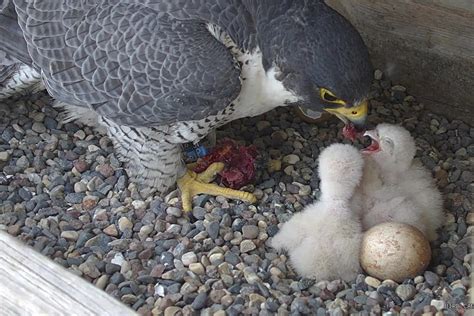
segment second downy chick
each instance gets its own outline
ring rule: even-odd
[[[354,200],[360,203],[361,217],[364,230],[383,222],[392,221],[410,224],[420,229],[431,242],[437,238],[437,229],[444,223],[444,215],[442,205],[442,198],[430,174],[425,168],[414,163],[414,158],[416,151],[415,141],[407,130],[400,126],[383,123],[377,126],[375,130],[368,131],[364,134],[372,139],[371,145],[363,150],[365,161],[364,175],[360,185],[356,192]]]
[[[358,150],[350,145],[334,144],[323,150],[319,157],[319,169],[321,196],[319,201],[308,206],[300,212],[294,215],[290,220],[283,224],[279,232],[270,243],[274,249],[288,251],[291,263],[298,274],[304,277],[322,280],[342,279],[346,281],[352,281],[360,271],[359,256],[362,237],[362,228],[357,214],[353,213],[350,206],[350,201],[356,187],[361,180],[364,161]]]

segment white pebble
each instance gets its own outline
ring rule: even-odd
[[[189,265],[189,269],[194,273],[198,275],[202,275],[205,274],[205,270],[203,265],[200,263],[192,263]]]
[[[118,221],[119,230],[123,232],[123,231],[127,230],[131,230],[133,228],[133,224],[129,219],[125,217],[121,217]]]
[[[415,284],[419,284],[424,282],[424,277],[422,276],[418,276],[414,278],[414,280]]]
[[[284,157],[283,158],[283,162],[287,164],[293,165],[300,161],[300,157],[294,154],[291,154]]]
[[[122,253],[121,254],[120,252],[115,254],[113,259],[111,261],[112,264],[116,264],[117,265],[122,266],[125,260],[125,259]]]
[[[65,240],[73,241],[77,240],[79,235],[78,232],[74,231],[64,231],[61,233],[61,237],[67,239]]]
[[[374,73],[374,79],[377,80],[381,80],[383,76],[383,72],[381,70],[377,69],[376,69]]]
[[[431,301],[430,305],[434,306],[438,311],[441,311],[445,306],[445,305],[444,301],[440,300],[436,300],[435,299],[431,300]]]
[[[141,200],[134,200],[132,203],[133,208],[136,209],[144,209],[146,206],[145,202]]]
[[[154,288],[155,290],[154,294],[158,296],[163,297],[165,296],[165,290],[164,286],[158,283],[157,283]]]
[[[243,240],[240,245],[240,252],[242,253],[246,253],[251,251],[255,249],[256,249],[256,245],[250,240]]]
[[[77,130],[79,131],[75,132],[73,136],[81,140],[84,140],[86,136],[85,132],[82,130]]]
[[[139,237],[143,239],[149,235],[153,230],[153,225],[146,225],[142,226],[139,232]]]
[[[7,151],[3,151],[1,152],[0,153],[0,161],[8,161],[9,157],[9,153]]]
[[[224,255],[221,253],[215,253],[209,256],[209,260],[212,265],[216,266],[223,262],[224,260]]]
[[[181,260],[184,266],[188,266],[193,263],[196,263],[197,261],[197,255],[193,252],[188,252],[184,254],[183,254],[181,258]]]
[[[88,151],[91,152],[95,152],[101,149],[97,146],[92,144],[88,146]]]
[[[374,288],[376,288],[382,283],[379,280],[373,277],[369,276],[368,275],[365,279],[365,283],[370,286]]]

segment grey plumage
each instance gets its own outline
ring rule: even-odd
[[[29,1],[15,1],[21,27],[24,32],[30,54],[36,66],[42,70],[49,91],[55,98],[80,106],[90,106],[99,114],[119,124],[138,126],[153,126],[185,120],[201,119],[226,107],[239,91],[239,71],[233,67],[232,57],[224,46],[213,38],[205,28],[196,26],[201,21],[187,20],[173,20],[167,12],[151,10],[152,4],[138,4],[131,1],[47,1]]]
[[[23,35],[21,30],[18,25],[16,13],[12,0],[0,0],[0,32],[2,41],[1,42],[2,49],[0,51],[0,59],[1,65],[8,66],[20,62],[28,64],[31,64],[31,59],[28,53],[26,43],[23,39]]]
[[[197,0],[191,1],[177,0],[13,0],[13,4],[3,0],[5,18],[0,17],[0,27],[12,27],[13,5],[17,15],[18,27],[12,32],[14,38],[0,37],[9,43],[20,42],[21,53],[4,44],[0,49],[38,70],[49,93],[58,100],[66,104],[73,118],[85,114],[84,108],[98,113],[97,122],[105,126],[124,160],[130,163],[129,173],[142,183],[156,188],[161,192],[165,192],[186,169],[179,157],[181,143],[197,141],[205,136],[210,130],[237,118],[259,114],[273,107],[296,103],[320,110],[326,105],[316,92],[317,88],[324,87],[336,92],[351,106],[365,97],[370,83],[371,71],[365,46],[357,33],[348,22],[321,1],[289,0],[276,1],[266,0]],[[245,87],[244,72],[255,76],[253,84],[268,80],[271,88],[280,89],[278,93],[264,92],[262,97],[271,97],[264,102],[256,97],[251,103],[247,93],[260,94],[260,90]],[[209,31],[213,27],[222,30],[230,40],[225,43]],[[255,60],[263,67],[261,71],[251,65]],[[263,76],[272,69],[274,75],[269,79]]]
[[[9,65],[5,62],[3,66],[0,67],[0,100],[8,98],[17,95],[22,95],[39,91],[44,90],[41,80],[41,75],[32,68],[24,64],[19,63],[17,61]]]

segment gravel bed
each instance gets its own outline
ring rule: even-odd
[[[430,113],[400,86],[392,86],[377,70],[373,90],[371,125],[381,122],[401,123],[413,134],[418,146],[417,157],[431,170],[443,194],[448,218],[438,240],[433,245],[433,261],[424,274],[398,284],[389,280],[379,280],[361,274],[351,283],[307,280],[299,278],[289,264],[288,258],[266,245],[278,230],[278,225],[318,197],[317,157],[321,149],[334,142],[341,142],[342,123],[333,120],[317,125],[305,124],[289,109],[278,109],[262,116],[233,122],[218,131],[218,139],[229,137],[257,147],[261,154],[256,184],[246,187],[259,198],[254,206],[217,197],[200,196],[195,199],[193,212],[184,216],[175,191],[162,199],[156,196],[144,196],[128,178],[108,138],[83,125],[73,123],[61,124],[60,114],[52,105],[48,96],[25,97],[0,106],[0,228],[17,237],[38,251],[145,315],[290,315],[310,314],[323,315],[371,314],[397,315],[462,315],[462,302],[467,303],[470,290],[474,212],[472,205],[474,188],[474,127],[458,120],[452,120]]]

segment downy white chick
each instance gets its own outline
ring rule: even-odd
[[[363,150],[365,161],[364,175],[360,186],[356,191],[355,200],[361,201],[362,219],[363,229],[366,230],[379,223],[390,221],[408,223],[420,229],[430,241],[436,240],[437,236],[436,230],[443,224],[444,218],[442,198],[428,170],[414,163],[414,158],[416,151],[415,141],[407,130],[400,126],[382,123],[378,125],[375,130],[368,131],[364,134],[372,139],[371,145]]]
[[[290,220],[283,224],[279,232],[271,242],[271,246],[279,251],[284,250],[288,251],[291,264],[299,275],[319,280],[342,279],[346,281],[350,281],[355,278],[360,270],[359,261],[359,254],[362,237],[362,227],[358,216],[351,211],[350,200],[362,176],[364,162],[362,156],[357,149],[349,145],[339,144],[334,144],[323,150],[319,157],[319,169],[321,196],[319,201],[308,206],[299,213],[295,214]]]

